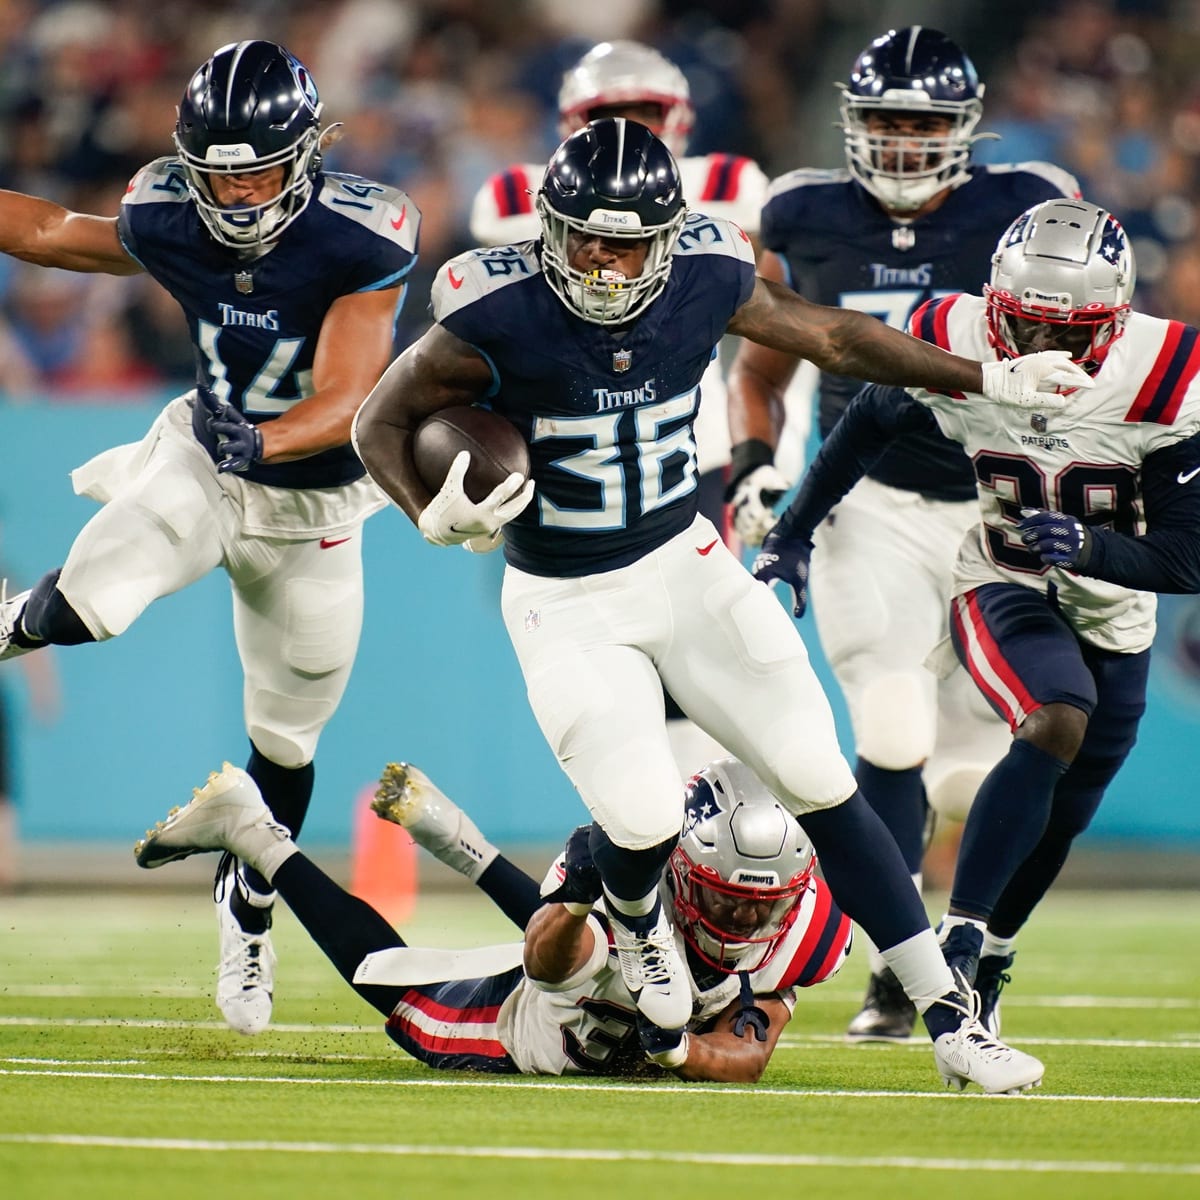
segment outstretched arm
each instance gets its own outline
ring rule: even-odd
[[[741,1001],[734,1001],[717,1017],[708,1032],[688,1034],[687,1059],[673,1072],[682,1079],[693,1081],[736,1082],[756,1082],[761,1078],[783,1030],[791,1016],[791,1009],[782,999],[771,997],[756,997],[755,1004],[768,1019],[764,1040],[760,1041],[753,1026],[746,1024],[740,1036],[734,1032],[734,1024],[742,1010]]]
[[[125,250],[118,235],[116,218],[77,213],[44,199],[10,191],[0,191],[0,251],[32,264],[83,272],[97,272],[118,275],[131,275],[141,272],[142,268]]]
[[[492,368],[478,351],[436,324],[393,362],[360,407],[354,423],[354,445],[370,475],[415,524],[433,496],[418,477],[412,453],[412,439],[417,428],[427,416],[446,407],[471,404],[487,394],[493,383]]]
[[[872,316],[857,311],[813,304],[784,286],[759,277],[750,296],[727,326],[729,331],[771,348],[809,359],[823,370],[869,381],[906,387],[918,386],[933,391],[971,392],[1021,407],[1061,408],[1069,401],[1062,395],[1050,395],[1058,386],[1074,389],[1093,387],[1093,380],[1062,351],[1045,351],[1010,360],[984,363],[958,356],[892,328]]]

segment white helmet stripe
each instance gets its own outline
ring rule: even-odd
[[[624,174],[624,169],[623,158],[627,121],[623,118],[618,118],[617,166],[618,179],[623,178]]]
[[[225,98],[225,117],[226,125],[230,124],[232,108],[232,96],[233,84],[237,74],[240,59],[245,52],[246,48],[251,43],[243,41],[238,44],[229,70]]]
[[[905,65],[906,73],[911,74],[912,70],[913,56],[916,46],[917,41],[922,31],[922,26],[916,25],[911,28],[909,36],[908,45],[905,54]]]

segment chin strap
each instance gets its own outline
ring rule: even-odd
[[[748,972],[739,971],[741,1008],[735,1016],[732,1027],[734,1035],[740,1038],[745,1036],[747,1026],[753,1030],[757,1041],[765,1043],[770,1022],[766,1013],[754,1003],[754,996]]]

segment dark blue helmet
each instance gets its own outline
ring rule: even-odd
[[[673,248],[686,214],[678,168],[668,148],[650,130],[636,122],[619,118],[596,120],[564,140],[548,165],[536,203],[543,230],[542,268],[548,283],[571,310],[590,322],[608,325],[624,324],[642,313],[662,291],[670,274]],[[641,274],[632,280],[611,271],[583,272],[571,266],[568,242],[573,234],[645,241],[649,247]]]
[[[207,228],[220,243],[239,249],[257,248],[277,238],[303,209],[311,194],[313,178],[319,167],[319,119],[322,108],[314,82],[305,67],[284,48],[272,42],[257,40],[232,43],[221,48],[194,74],[180,103],[174,139],[194,201]],[[212,175],[248,174],[277,166],[285,168],[280,194],[263,204],[232,209],[221,207],[211,188]]]
[[[940,191],[964,182],[975,128],[981,118],[984,88],[969,57],[943,33],[919,25],[890,31],[872,42],[856,59],[848,83],[837,85],[842,89],[841,112],[848,166],[854,177],[888,209],[899,213],[918,209]],[[880,113],[943,117],[944,131],[901,136],[871,128],[871,115]]]

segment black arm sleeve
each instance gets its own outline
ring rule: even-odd
[[[1086,566],[1078,573],[1138,590],[1180,594],[1200,593],[1200,472],[1200,433],[1189,439],[1154,452],[1143,461],[1142,486],[1148,532],[1140,537],[1099,529],[1091,529],[1092,547]]]
[[[797,494],[782,516],[776,528],[786,537],[810,540],[814,530],[829,512],[878,461],[895,438],[903,434],[938,428],[933,414],[901,388],[870,383],[860,390],[838,420],[805,474]]]

